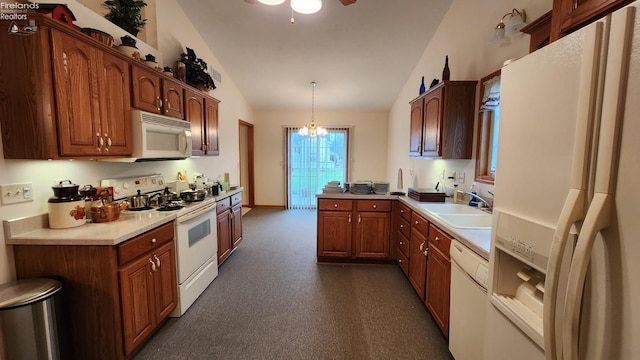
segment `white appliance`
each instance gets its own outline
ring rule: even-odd
[[[456,240],[452,240],[450,245],[451,267],[450,302],[449,349],[456,360],[482,360],[484,348],[485,318],[486,314],[488,271],[488,261],[478,255]]]
[[[640,313],[636,310],[640,301],[640,260],[640,226],[637,215],[640,211],[640,99],[640,36],[639,3],[636,2],[608,16],[504,67],[501,82],[501,114],[490,268],[489,299],[486,322],[485,359],[636,359],[640,357]]]
[[[104,160],[114,162],[131,162],[151,160],[184,159],[192,156],[192,145],[191,124],[187,121],[175,118],[151,113],[135,109],[132,112],[132,140],[133,152],[131,158],[110,159]]]
[[[169,211],[176,214],[174,240],[176,249],[177,285],[178,300],[176,308],[170,313],[169,317],[181,317],[218,275],[217,248],[217,232],[216,203],[214,198],[208,198],[203,201],[188,203],[182,203],[183,208]],[[101,180],[101,186],[112,186],[114,190],[114,197],[118,199],[124,199],[137,194],[138,190],[143,194],[151,195],[162,192],[166,186],[163,176],[158,174],[112,179],[105,179]],[[161,208],[153,208],[142,212],[154,212]],[[122,212],[121,216],[127,216],[130,212]]]

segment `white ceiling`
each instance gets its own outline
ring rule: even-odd
[[[281,111],[311,109],[311,81],[316,81],[315,100],[315,111],[388,111],[424,52],[431,37],[451,3],[451,0],[359,0],[354,4],[345,7],[337,0],[323,0],[323,7],[318,13],[310,15],[295,14],[295,25],[290,23],[291,12],[289,1],[277,6],[268,6],[260,3],[250,4],[242,0],[178,0],[179,4],[198,30],[225,70],[255,111]],[[415,79],[417,92],[420,79]]]

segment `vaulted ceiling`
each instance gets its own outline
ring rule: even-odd
[[[294,14],[295,24],[290,24],[291,10],[288,1],[278,6],[269,6],[257,2],[253,4],[240,0],[177,0],[218,59],[226,72],[255,111],[281,111],[311,109],[311,80],[318,83],[315,92],[316,111],[388,111],[416,65],[443,16],[451,4],[451,0],[359,0],[348,6],[343,6],[339,0],[323,0],[323,7],[318,13],[310,15]],[[416,90],[420,80],[416,79]]]

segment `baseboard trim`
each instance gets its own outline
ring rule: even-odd
[[[251,208],[261,208],[276,209],[280,209],[284,210],[285,208],[285,206],[283,205],[255,205]]]

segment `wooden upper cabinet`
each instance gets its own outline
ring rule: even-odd
[[[102,115],[101,129],[105,144],[105,155],[130,155],[132,151],[131,126],[131,109],[130,102],[131,94],[129,82],[130,77],[129,66],[125,60],[105,53],[102,58],[100,75],[98,79],[101,86],[103,96],[101,96],[102,104]]]
[[[164,79],[162,81],[163,107],[164,115],[175,117],[181,119],[185,119],[184,108],[184,91],[182,85],[176,81],[172,80]]]
[[[132,103],[135,108],[159,114],[162,112],[162,103],[161,80],[159,75],[152,72],[139,66],[132,66],[132,80],[133,96]]]
[[[411,101],[410,152],[411,156],[436,157],[446,159],[470,159],[472,154],[475,92],[477,81],[445,81],[428,90],[426,93]]]
[[[202,95],[190,90],[185,90],[185,110],[186,120],[191,123],[192,147],[192,155],[197,156],[204,155],[206,151],[205,134],[205,124],[204,101],[204,97]]]
[[[216,99],[206,97],[205,100],[205,113],[206,131],[207,155],[219,155],[219,140],[218,133],[219,129],[218,108],[219,101]]]
[[[422,156],[422,144],[423,116],[423,109],[424,99],[422,98],[411,103],[410,128],[410,138],[409,145],[410,143],[409,154],[411,156]]]
[[[552,42],[582,27],[595,20],[632,2],[634,0],[554,0],[552,12],[550,41]]]

